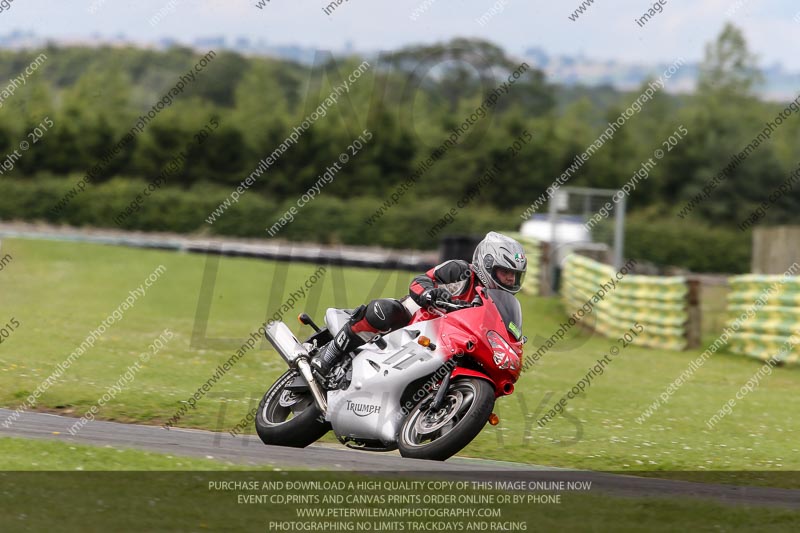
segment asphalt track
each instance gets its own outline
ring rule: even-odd
[[[402,458],[396,453],[380,453],[352,450],[336,445],[314,445],[304,449],[264,446],[256,436],[241,436],[198,430],[175,429],[167,430],[160,427],[99,421],[90,422],[73,437],[67,431],[78,419],[56,415],[39,413],[25,413],[8,428],[0,427],[0,436],[46,439],[79,444],[133,448],[175,455],[195,456],[250,465],[269,465],[279,468],[373,472],[402,472],[412,475],[434,476],[438,479],[484,481],[592,481],[592,494],[600,492],[622,497],[686,497],[710,499],[733,505],[768,506],[800,509],[800,490],[781,489],[700,483],[649,478],[589,471],[570,470],[516,463],[455,457],[445,462],[426,461]],[[13,411],[0,408],[0,420],[5,420]]]

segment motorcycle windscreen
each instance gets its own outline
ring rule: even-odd
[[[485,292],[493,302],[497,308],[507,329],[517,341],[522,340],[522,316],[521,305],[514,295],[506,291],[499,289],[489,289]]]

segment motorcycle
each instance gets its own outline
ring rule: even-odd
[[[298,317],[302,324],[313,327],[315,333],[301,343],[283,322],[271,323],[266,329],[267,338],[290,368],[270,387],[259,404],[255,419],[257,433],[265,444],[304,448],[332,430],[342,444],[352,448],[371,451],[399,451],[403,457],[433,460],[446,460],[469,444],[489,422],[494,426],[500,421],[492,411],[497,398],[512,394],[522,367],[522,346],[527,339],[522,334],[521,308],[517,298],[504,290],[479,288],[475,299],[470,302],[437,301],[430,311],[418,309],[407,326],[375,338],[343,357],[324,379],[319,379],[308,363],[332,338],[331,332],[338,332],[349,318],[352,310],[329,308],[325,314],[325,328],[319,328],[305,312]]]

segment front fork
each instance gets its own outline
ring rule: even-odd
[[[433,412],[437,412],[440,408],[449,387],[450,382],[452,373],[448,372],[443,378],[441,384],[433,401],[429,409]]]

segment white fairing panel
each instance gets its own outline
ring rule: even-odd
[[[372,343],[365,344],[353,361],[352,380],[347,390],[328,392],[328,417],[336,436],[366,439],[377,439],[388,445],[396,442],[396,436],[402,422],[411,409],[423,396],[421,392],[412,405],[401,405],[401,396],[409,383],[423,377],[432,375],[443,366],[449,355],[438,345],[435,351],[417,344],[418,335],[425,335],[435,342],[437,338],[436,333],[440,318],[405,327],[382,337],[388,343],[384,350]],[[443,376],[431,377],[434,383]]]
[[[336,335],[346,323],[349,319],[351,315],[345,310],[334,308],[328,308],[325,315],[325,322],[329,331],[332,335]]]

